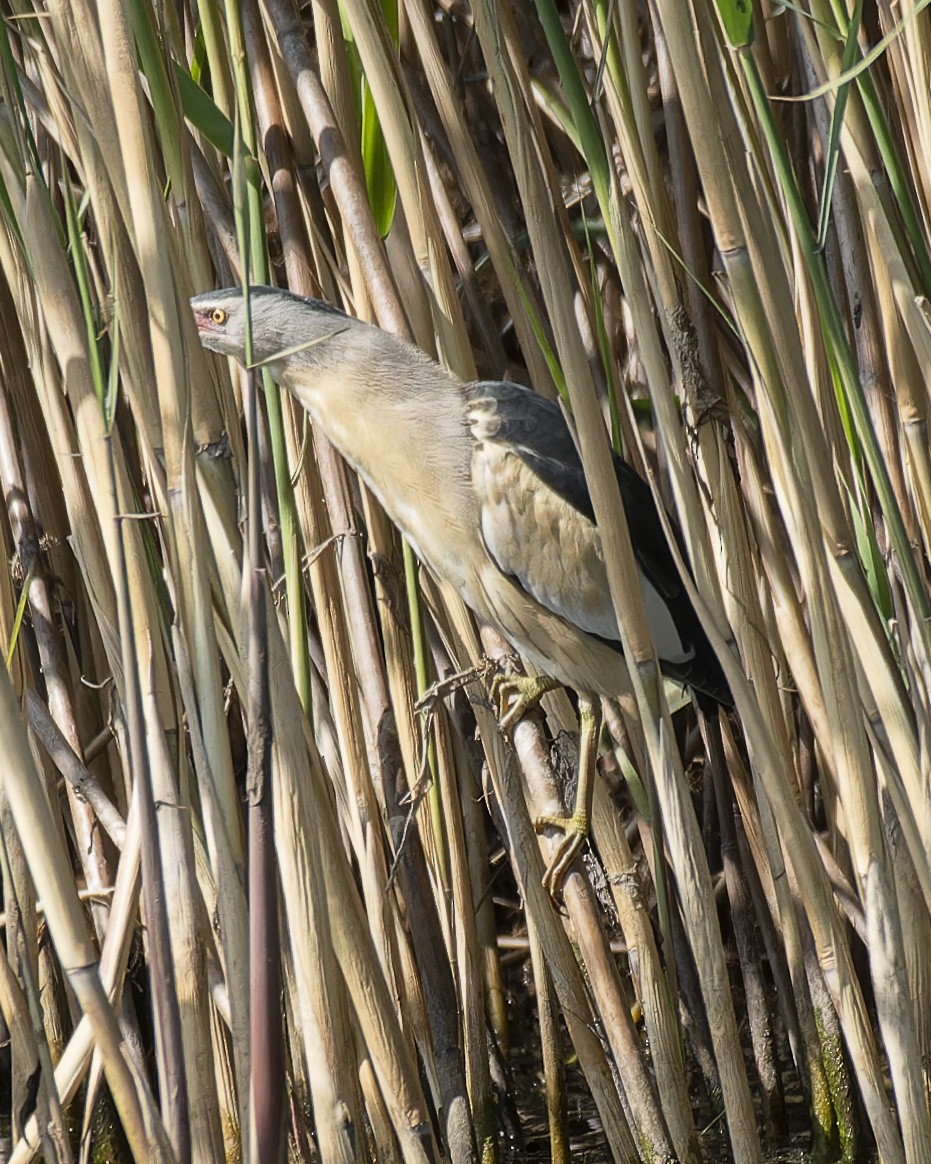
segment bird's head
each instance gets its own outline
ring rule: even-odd
[[[252,342],[252,362],[256,365],[269,365],[289,357],[305,363],[312,350],[351,326],[352,322],[340,311],[318,300],[302,298],[272,287],[254,286],[249,289]],[[246,312],[242,288],[229,288],[196,296],[190,300],[202,345],[207,348],[245,362],[246,338]]]

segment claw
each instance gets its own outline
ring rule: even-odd
[[[598,699],[579,692],[580,723],[579,776],[572,816],[539,816],[535,822],[535,829],[538,834],[549,828],[556,828],[564,834],[558,844],[542,880],[543,888],[558,906],[561,902],[564,883],[574,863],[580,854],[589,836],[601,709]]]
[[[564,836],[557,846],[553,857],[542,879],[543,888],[557,904],[561,901],[564,883],[572,865],[581,852],[589,834],[589,820],[587,812],[577,807],[572,817],[540,816],[534,822],[535,831],[539,834],[550,828],[555,828],[563,832]]]
[[[510,732],[521,718],[534,708],[545,693],[562,685],[558,681],[546,676],[505,675],[498,673],[491,681],[491,696],[497,712],[500,727],[503,732]]]

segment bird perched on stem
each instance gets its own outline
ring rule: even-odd
[[[580,773],[574,813],[568,818],[539,818],[538,831],[552,826],[564,833],[544,882],[555,897],[587,836],[600,721],[600,696],[616,696],[631,689],[607,579],[602,545],[578,452],[559,406],[522,386],[504,382],[464,383],[411,344],[325,304],[269,287],[253,287],[249,291],[253,358],[300,401],[323,432],[361,476],[424,563],[457,591],[478,617],[496,628],[541,672],[541,677],[499,677],[494,686],[503,728],[510,728],[547,690],[563,684],[578,692],[580,711]],[[724,705],[732,702],[724,675],[682,585],[649,488],[623,460],[613,458],[657,656],[664,674]],[[244,362],[246,316],[241,288],[198,295],[190,300],[203,346]]]

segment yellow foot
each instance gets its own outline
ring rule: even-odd
[[[557,902],[561,901],[564,882],[574,862],[581,852],[589,834],[589,818],[587,812],[577,810],[571,817],[539,816],[533,824],[538,835],[548,828],[558,829],[564,834],[542,880],[542,885],[551,898]]]
[[[494,676],[491,686],[491,695],[498,716],[500,729],[505,732],[510,732],[523,716],[537,705],[542,695],[561,686],[559,682],[547,676],[504,675],[500,673]]]

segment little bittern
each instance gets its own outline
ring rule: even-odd
[[[478,617],[499,630],[548,680],[506,680],[498,686],[504,725],[512,723],[546,688],[561,684],[574,688],[580,698],[582,736],[579,787],[572,817],[538,821],[565,833],[545,882],[555,895],[587,834],[600,714],[599,696],[613,696],[630,689],[599,536],[579,454],[559,406],[524,387],[505,382],[464,383],[409,343],[320,302],[268,287],[253,287],[250,292],[253,361],[268,367],[274,379],[297,397],[321,429],[364,480],[422,560],[438,577],[452,584]],[[649,488],[625,462],[616,456],[614,462],[657,656],[664,674],[722,703],[731,703],[725,678],[682,585]],[[198,295],[191,301],[203,345],[244,362],[245,318],[241,288]]]

